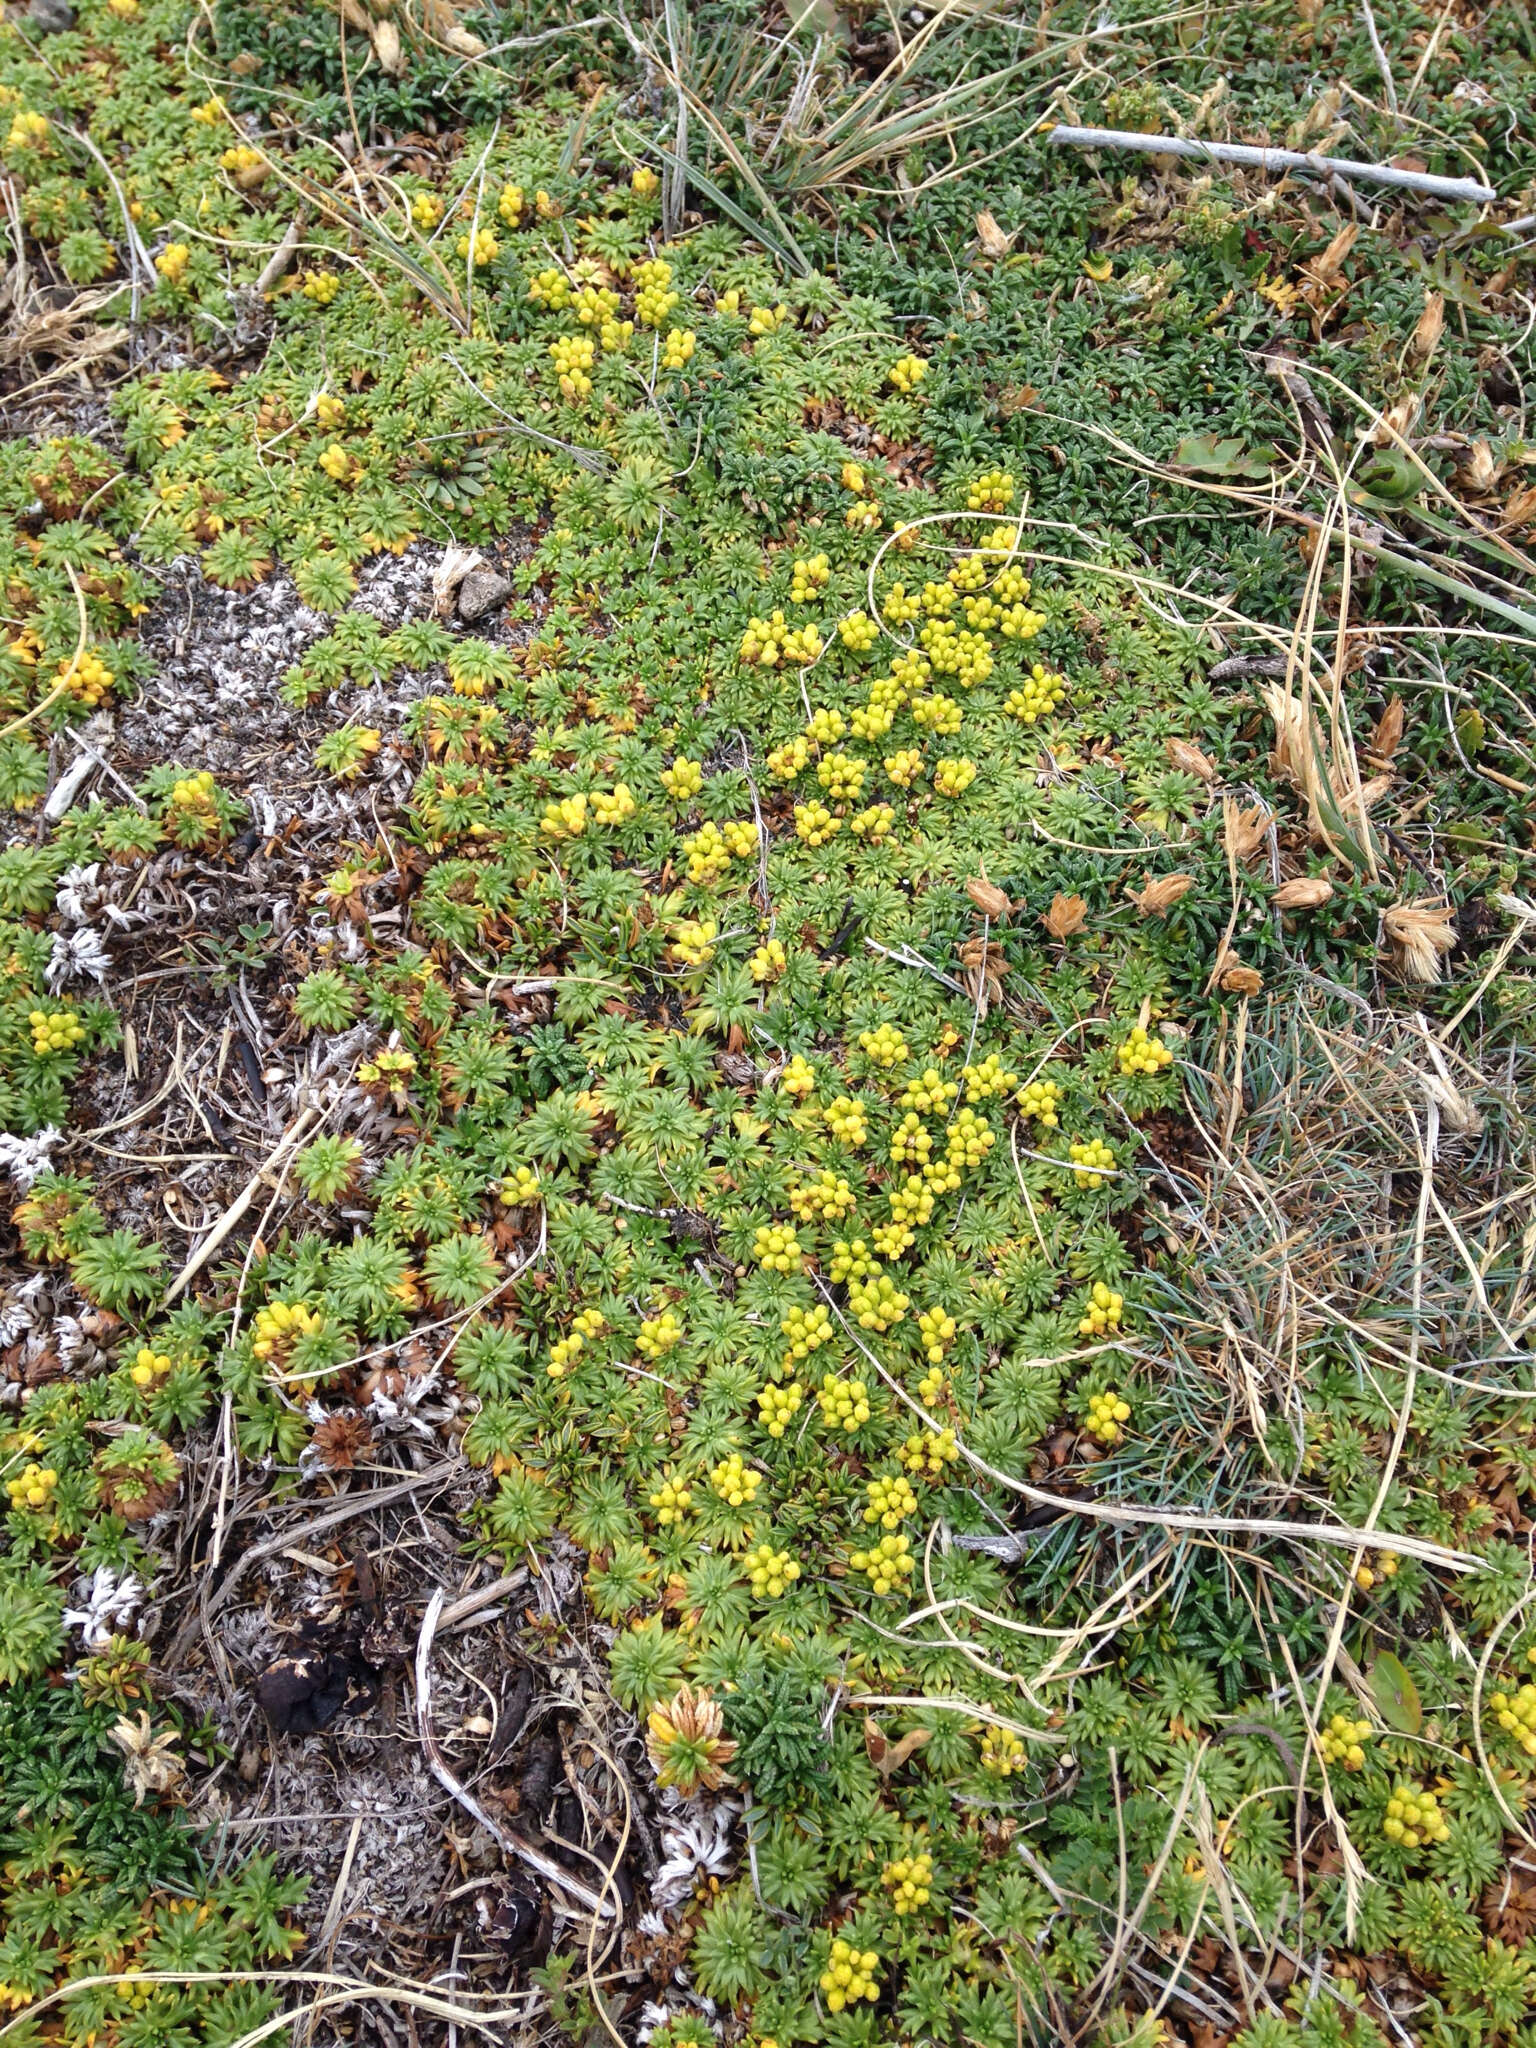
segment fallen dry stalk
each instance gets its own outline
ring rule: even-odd
[[[1316,175],[1368,181],[1414,191],[1449,200],[1485,205],[1497,199],[1494,189],[1470,179],[1455,179],[1383,165],[1287,150],[1059,124],[1045,138],[1055,145],[1089,149],[1104,148],[1246,166],[1268,171],[1305,171]]]

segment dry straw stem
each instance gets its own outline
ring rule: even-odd
[[[1383,165],[1287,150],[1114,130],[1056,124],[1046,138],[1054,145],[1088,149],[1103,148],[1231,164],[1271,171],[1294,170],[1397,187],[1448,200],[1476,204],[1492,203],[1498,198],[1494,189],[1472,179],[1455,179]]]

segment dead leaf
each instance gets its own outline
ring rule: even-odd
[[[1263,846],[1274,823],[1273,814],[1262,804],[1239,809],[1234,803],[1227,810],[1225,820],[1225,840],[1230,857],[1237,863],[1244,862]]]
[[[125,1717],[118,1720],[110,1731],[110,1739],[124,1755],[124,1775],[134,1795],[135,1806],[141,1805],[147,1794],[163,1795],[173,1792],[185,1776],[184,1763],[174,1753],[175,1729],[153,1737],[148,1712],[141,1711],[136,1722]]]
[[[1146,880],[1139,893],[1127,886],[1125,893],[1136,906],[1141,916],[1166,916],[1168,912],[1194,885],[1194,877],[1181,873],[1175,873],[1152,880]]]
[[[1285,882],[1275,891],[1271,900],[1274,906],[1284,911],[1310,910],[1319,908],[1328,902],[1334,893],[1333,886],[1326,878],[1301,876]]]
[[[882,1777],[889,1777],[906,1763],[916,1751],[928,1742],[932,1731],[926,1728],[915,1728],[894,1743],[890,1742],[873,1717],[866,1717],[864,1725],[866,1748],[871,1762]]]
[[[984,209],[975,216],[977,238],[982,254],[989,259],[997,260],[1007,255],[1011,249],[1013,237],[1002,229],[989,209]]]
[[[1200,748],[1192,743],[1176,737],[1169,737],[1165,743],[1166,752],[1171,765],[1180,771],[1192,774],[1207,784],[1215,783],[1218,773],[1216,766]]]
[[[1507,529],[1536,524],[1536,485],[1528,485],[1514,492],[1505,505],[1501,526]]]
[[[1086,919],[1088,907],[1084,899],[1075,894],[1063,894],[1059,892],[1054,895],[1050,908],[1042,920],[1051,936],[1059,941],[1064,940],[1081,929]]]
[[[994,921],[1006,920],[1014,905],[1008,895],[984,876],[968,879],[966,886],[967,893],[973,903],[985,916]]]
[[[1309,275],[1320,285],[1327,287],[1337,282],[1344,262],[1352,250],[1360,231],[1358,224],[1351,222],[1343,226],[1322,253],[1302,266],[1303,272]]]
[[[1436,985],[1443,977],[1443,960],[1457,945],[1449,904],[1432,898],[1392,906],[1383,915],[1383,931],[1388,943],[1388,961],[1404,981]]]

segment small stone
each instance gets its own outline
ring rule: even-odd
[[[513,594],[514,586],[511,580],[492,569],[483,566],[468,572],[460,586],[457,606],[460,619],[472,624],[505,603]]]
[[[29,27],[40,35],[49,35],[73,30],[75,23],[75,13],[67,0],[31,0],[25,18]]]

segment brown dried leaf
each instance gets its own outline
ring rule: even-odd
[[[1344,262],[1351,251],[1360,232],[1358,224],[1348,223],[1342,227],[1322,253],[1302,268],[1321,285],[1330,286],[1337,281]]]
[[[1224,970],[1219,979],[1219,986],[1226,992],[1246,997],[1256,996],[1263,989],[1263,978],[1257,969],[1243,965],[1235,965]]]
[[[1218,773],[1216,766],[1200,748],[1192,743],[1176,737],[1169,737],[1165,743],[1167,757],[1174,768],[1194,775],[1207,784],[1215,783]]]
[[[966,883],[967,893],[976,908],[993,921],[1004,921],[1014,908],[1007,894],[984,876],[969,878]]]
[[[905,1764],[930,1738],[932,1730],[924,1728],[915,1728],[894,1743],[890,1742],[873,1717],[866,1717],[864,1727],[867,1752],[873,1765],[882,1777],[888,1778]]]
[[[1194,877],[1181,873],[1175,873],[1152,880],[1147,880],[1139,893],[1127,886],[1125,893],[1136,906],[1141,916],[1166,916],[1168,912],[1194,885]]]
[[[1064,940],[1082,928],[1087,916],[1086,901],[1076,894],[1063,894],[1059,892],[1054,895],[1050,908],[1042,920],[1051,936],[1059,941]]]
[[[1394,905],[1383,914],[1383,930],[1388,943],[1388,962],[1404,981],[1428,984],[1438,983],[1443,977],[1443,960],[1457,945],[1449,904],[1433,899],[1422,899],[1409,903]]]
[[[1313,910],[1329,902],[1334,892],[1332,884],[1325,877],[1301,876],[1285,882],[1276,890],[1271,900],[1274,905],[1283,911]]]

